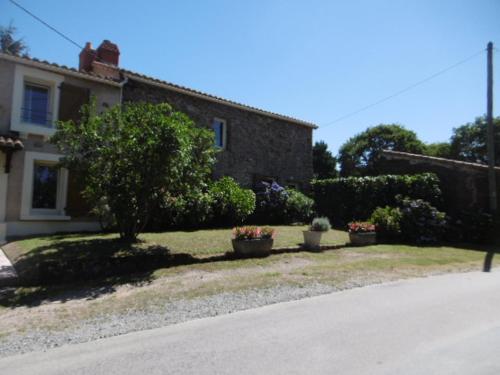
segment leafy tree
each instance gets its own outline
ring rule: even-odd
[[[341,146],[338,158],[342,176],[352,176],[374,175],[378,174],[378,165],[381,155],[381,151],[385,149],[399,151],[414,153],[423,153],[425,146],[417,137],[416,133],[409,130],[400,125],[394,124],[381,124],[377,126],[370,127],[363,132],[351,138]]]
[[[65,156],[62,164],[84,176],[85,183],[84,196],[91,202],[98,202],[105,198],[111,212],[115,216],[121,239],[134,242],[147,223],[154,205],[159,196],[166,194],[176,195],[198,187],[209,179],[214,160],[213,133],[207,129],[199,128],[183,113],[174,111],[168,104],[154,104],[139,103],[116,106],[103,113],[97,114],[95,102],[82,108],[82,119],[77,125],[74,121],[60,122],[53,140]]]
[[[27,46],[22,38],[18,39],[15,38],[15,34],[17,33],[17,29],[12,23],[6,27],[0,26],[0,48],[1,52],[17,56],[27,55],[28,50]]]
[[[486,143],[487,137],[487,123],[485,117],[477,117],[473,123],[468,123],[453,129],[453,134],[451,138],[451,156],[456,159],[478,163],[487,163],[487,147]],[[500,165],[500,117],[496,117],[494,120],[495,136],[496,165]]]
[[[450,158],[452,157],[451,152],[451,144],[447,142],[435,142],[437,143],[432,143],[425,145],[425,147],[424,151],[425,155],[444,158]]]
[[[313,149],[313,165],[314,177],[317,179],[336,178],[339,172],[336,169],[337,160],[328,149],[328,145],[323,141],[319,141],[314,144]]]

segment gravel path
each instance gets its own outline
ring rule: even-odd
[[[314,284],[301,287],[287,286],[278,286],[270,288],[231,293],[223,293],[213,296],[184,300],[171,301],[160,308],[156,307],[150,310],[133,310],[120,314],[107,314],[100,317],[82,321],[79,326],[62,330],[31,330],[23,334],[14,334],[0,338],[0,357],[4,357],[34,351],[44,351],[48,349],[68,344],[85,342],[135,331],[150,329],[195,319],[219,315],[275,303],[300,299],[333,292],[337,290],[335,287],[322,284]],[[363,286],[358,284],[353,284],[348,287]],[[347,286],[343,285],[343,289]]]

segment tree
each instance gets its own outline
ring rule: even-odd
[[[166,194],[176,195],[199,186],[209,179],[215,159],[215,150],[213,146],[213,134],[210,130],[198,127],[183,113],[174,111],[168,104],[152,104],[140,103],[114,107],[103,113],[98,114],[94,103],[83,107],[81,120],[78,124],[72,121],[60,122],[53,141],[65,156],[62,165],[84,176],[84,196],[90,202],[99,203],[104,197],[116,221],[121,239],[133,242],[148,222],[150,214],[159,196]]]
[[[381,151],[385,149],[399,151],[414,153],[423,153],[425,146],[417,137],[416,133],[396,124],[381,124],[370,128],[351,138],[341,146],[338,158],[342,176],[350,176],[375,175],[379,173],[379,163],[381,155]]]
[[[17,29],[12,23],[6,27],[0,26],[0,46],[1,52],[17,56],[27,55],[28,50],[27,46],[22,38],[18,39],[15,38],[15,34],[17,33]]]
[[[337,160],[328,149],[328,145],[323,141],[319,141],[314,144],[313,149],[313,164],[314,178],[319,179],[324,179],[337,177],[338,173],[336,169]]]
[[[478,163],[487,163],[487,148],[486,144],[487,134],[487,123],[485,117],[477,117],[473,123],[468,123],[453,129],[453,134],[451,138],[451,156],[456,159]],[[496,117],[493,122],[495,130],[495,144],[496,164],[500,166],[500,117]]]
[[[424,151],[425,155],[436,157],[446,158],[450,158],[452,157],[451,152],[451,144],[448,142],[438,142],[434,143],[426,144],[425,147]]]

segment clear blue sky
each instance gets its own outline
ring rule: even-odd
[[[485,112],[485,80],[486,55],[482,55],[398,97],[330,126],[321,126],[337,118],[374,102],[459,61],[486,47],[486,43],[491,40],[500,48],[500,0],[378,1],[255,0],[251,1],[210,0],[146,1],[130,0],[110,1],[17,0],[21,4],[81,44],[91,40],[95,46],[103,39],[109,39],[120,46],[122,67],[254,106],[318,123],[320,127],[315,133],[314,140],[325,140],[334,152],[350,137],[370,126],[382,123],[400,123],[413,130],[426,142],[445,141],[450,137],[452,128],[472,120]],[[5,0],[0,0],[0,24],[6,25],[12,20],[29,46],[31,56],[77,67],[79,50]],[[500,112],[500,53],[496,53],[495,73],[497,80],[495,106]]]

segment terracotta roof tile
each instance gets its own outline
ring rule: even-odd
[[[7,149],[20,150],[24,148],[24,146],[22,142],[19,138],[13,136],[5,135],[0,135],[0,149]]]

